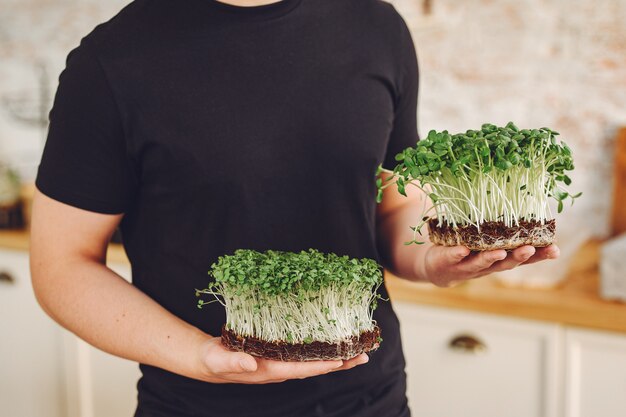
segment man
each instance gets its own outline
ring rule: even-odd
[[[377,0],[229,0],[136,0],[108,22],[96,27],[68,57],[50,116],[50,131],[36,180],[38,191],[33,202],[31,266],[34,289],[43,308],[62,325],[101,350],[141,363],[137,416],[408,416],[403,356],[397,320],[390,303],[382,303],[374,314],[385,338],[378,352],[344,361],[281,363],[225,350],[217,336],[226,317],[217,302],[199,312],[193,289],[206,287],[209,267],[219,256],[239,248],[287,250],[314,248],[324,252],[375,259],[402,278],[429,281],[441,286],[558,255],[556,246],[539,250],[529,247],[471,255],[465,247],[405,246],[424,197],[415,191],[406,198],[388,189],[381,205],[376,205],[374,176],[378,163],[392,169],[396,152],[416,143],[417,61],[408,29],[392,6]],[[132,268],[133,286],[104,266],[107,243],[119,223]]]

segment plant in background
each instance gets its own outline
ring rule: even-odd
[[[226,323],[222,330],[222,341],[230,350],[242,351],[269,359],[302,361],[311,360],[347,359],[377,348],[380,342],[380,332],[372,316],[380,296],[376,292],[382,281],[382,269],[373,259],[361,259],[322,253],[313,249],[296,253],[270,250],[263,252],[239,248],[233,255],[220,256],[209,272],[214,279],[205,290],[196,290],[197,296],[203,293],[216,297],[209,301],[199,300],[198,307],[217,301],[226,308]]]
[[[464,245],[474,250],[509,249],[528,244],[539,247],[548,245],[554,241],[555,223],[549,205],[551,197],[558,202],[558,212],[562,211],[565,200],[572,202],[582,194],[571,195],[565,188],[572,182],[565,172],[574,169],[571,149],[564,143],[556,140],[558,133],[548,128],[520,130],[510,121],[504,128],[485,123],[480,130],[469,130],[464,133],[450,134],[446,131],[430,131],[428,136],[395,156],[398,163],[392,171],[379,167],[377,175],[383,172],[390,174],[386,179],[377,178],[377,202],[381,201],[384,189],[395,184],[399,192],[406,196],[406,185],[416,186],[425,192],[433,203],[431,208],[423,214],[421,222],[413,228],[414,239],[406,244],[421,243],[416,239],[424,224],[428,224],[431,241],[445,246]]]

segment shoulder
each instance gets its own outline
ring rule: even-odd
[[[149,40],[153,36],[158,33],[158,20],[159,10],[166,1],[160,0],[134,0],[123,8],[116,14],[108,20],[97,25],[81,39],[79,46],[69,54],[89,54],[96,57],[116,56],[133,51],[139,51]]]
[[[377,14],[382,18],[390,19],[396,21],[401,18],[400,14],[397,11],[393,4],[388,1],[380,0],[361,0],[360,2]]]
[[[391,28],[398,28],[398,26],[405,26],[405,23],[402,17],[392,3],[382,0],[352,0],[350,1],[371,19],[382,25],[385,25]]]
[[[396,60],[403,61],[414,53],[414,43],[409,29],[404,19],[393,5],[387,1],[379,0],[344,0],[351,3],[356,16],[360,18],[364,24],[364,30],[368,33],[369,39],[373,39],[384,47]]]
[[[352,13],[352,19],[359,19],[365,26],[367,31],[385,42],[388,46],[406,45],[408,40],[410,40],[410,33],[406,23],[403,18],[393,5],[387,1],[379,0],[342,0],[350,5],[350,9]]]

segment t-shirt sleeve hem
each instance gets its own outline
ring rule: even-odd
[[[389,161],[386,157],[382,164],[381,164],[383,169],[392,170],[397,166],[398,162],[396,161],[395,160],[395,155],[398,153],[394,153],[391,157],[391,159],[394,161]]]
[[[69,205],[74,207],[93,212],[104,214],[121,214],[125,212],[125,207],[121,204],[102,201],[74,193],[65,189],[52,184],[41,177],[37,177],[35,181],[35,185],[38,190],[45,195],[55,200]]]

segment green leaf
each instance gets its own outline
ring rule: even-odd
[[[426,243],[424,242],[423,242],[415,240],[410,240],[412,241],[404,242],[404,245],[408,246],[409,245],[415,244],[420,245]]]
[[[507,123],[506,128],[508,128],[516,132],[520,131],[519,130],[515,124],[511,121]]]
[[[383,190],[381,189],[379,189],[377,193],[376,200],[377,203],[381,203],[383,198]]]
[[[558,200],[558,207],[557,212],[560,213],[563,211],[563,202],[562,200]]]
[[[563,175],[563,180],[565,184],[569,186],[570,184],[571,186],[572,181],[570,177],[566,175]]]
[[[519,164],[520,160],[520,158],[518,154],[516,153],[514,153],[508,157],[508,161],[512,164],[515,165]]]
[[[496,169],[497,168],[503,171],[507,170],[512,167],[512,163],[504,159],[500,159],[495,162]]]

